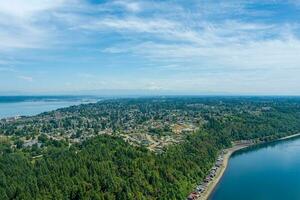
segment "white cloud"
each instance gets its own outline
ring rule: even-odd
[[[33,78],[29,76],[20,76],[16,77],[18,78],[25,81],[30,82],[34,81],[33,80]]]
[[[46,11],[57,8],[65,3],[65,0],[25,0],[27,1],[19,0],[11,0],[7,1],[3,0],[4,1],[0,1],[0,10],[2,15],[7,15],[11,17],[26,18],[28,18],[34,16],[38,13]]]
[[[272,24],[244,23],[236,21],[227,21],[223,24],[204,24],[201,30],[189,30],[190,35],[185,37],[187,32],[181,32],[183,24],[177,24],[173,25],[174,29],[166,29],[165,33],[169,35],[168,42],[164,41],[154,42],[141,42],[136,44],[130,43],[112,46],[103,50],[103,52],[110,53],[127,53],[139,55],[147,58],[151,60],[161,60],[170,61],[170,64],[186,63],[185,60],[194,61],[193,65],[200,67],[208,67],[221,66],[225,69],[233,69],[237,70],[252,69],[257,69],[292,68],[299,68],[300,59],[298,55],[300,51],[300,41],[289,27],[290,26],[279,27]],[[166,37],[163,32],[156,35],[162,39]],[[187,66],[181,66],[184,68]]]
[[[230,0],[219,3],[205,0],[195,0],[184,4],[180,1],[147,1],[117,0],[95,5],[83,0],[12,0],[10,1],[0,1],[0,52],[6,51],[6,55],[16,55],[14,50],[33,49],[39,48],[56,50],[60,48],[71,49],[78,52],[80,48],[90,49],[99,47],[98,55],[88,55],[88,51],[84,51],[83,55],[97,61],[97,56],[105,56],[104,61],[109,62],[114,58],[119,59],[117,64],[127,62],[131,64],[144,66],[145,63],[154,63],[158,66],[154,69],[163,69],[163,71],[171,71],[174,75],[164,75],[176,79],[181,79],[176,81],[167,80],[149,80],[140,82],[131,80],[114,81],[114,87],[129,88],[139,86],[147,89],[174,88],[213,88],[228,89],[230,85],[235,85],[244,81],[254,82],[255,79],[264,86],[263,79],[270,79],[269,76],[284,81],[289,74],[291,78],[299,71],[300,55],[299,24],[291,21],[279,22],[271,20],[276,11],[251,9],[247,7],[262,1],[255,0],[247,1]],[[83,79],[95,79],[94,82],[86,83],[81,87],[109,87],[110,80],[106,80],[105,84],[96,81],[96,77],[92,74],[86,74],[82,73],[77,76]],[[187,74],[191,71],[199,77],[188,79],[183,76]],[[115,54],[122,54],[139,59],[136,60],[121,60],[126,58]],[[32,77],[20,76],[21,80],[33,81]],[[59,62],[65,59],[69,55],[61,55]],[[229,78],[222,78],[221,74],[226,74]],[[41,57],[36,56],[36,60],[41,62]],[[245,88],[252,87],[243,82]],[[271,1],[263,1],[269,5]],[[296,79],[291,79],[299,85]],[[3,72],[8,69],[0,68]]]
[[[14,68],[10,67],[1,67],[0,65],[0,72],[16,72],[16,70]],[[1,61],[0,64],[1,66]]]
[[[159,84],[155,82],[151,82],[145,85],[147,86],[145,88],[148,90],[163,90],[163,87]]]
[[[134,12],[138,12],[142,10],[141,6],[139,2],[124,0],[117,0],[119,1],[114,1],[113,4],[122,6],[129,11]]]
[[[55,11],[63,7],[66,3],[72,0],[25,0],[27,1],[19,0],[14,0],[6,1],[2,0],[4,1],[0,1],[0,41],[1,39],[0,47],[0,51],[6,50],[7,51],[18,49],[43,48],[47,48],[52,38],[52,33],[48,27],[48,22],[47,16],[50,16],[50,13]]]
[[[121,18],[123,19],[115,18],[106,18],[98,20],[99,19],[91,20],[91,21],[78,27],[78,28],[96,31],[125,31],[137,33],[160,33],[164,31],[173,29],[176,25],[177,24],[173,22],[168,20],[162,19],[149,19],[133,17],[130,17],[126,18]]]

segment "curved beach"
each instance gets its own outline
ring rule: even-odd
[[[225,151],[225,153],[223,157],[223,161],[221,165],[218,169],[216,173],[216,176],[208,183],[206,188],[198,199],[199,200],[208,200],[210,196],[221,179],[228,165],[229,160],[231,156],[234,152],[245,148],[255,144],[256,143],[247,143],[243,144],[236,144],[231,148],[223,150]],[[284,140],[300,136],[300,133],[296,134],[280,138],[280,139],[277,140]]]
[[[231,148],[225,150],[226,153],[224,155],[222,164],[218,169],[216,173],[216,175],[208,184],[205,190],[198,199],[199,200],[207,200],[221,179],[228,165],[228,160],[229,162],[230,157],[234,152],[247,147],[251,145],[252,144],[239,144],[235,145]]]

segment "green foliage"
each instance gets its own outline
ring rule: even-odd
[[[0,199],[91,199],[110,200],[161,199],[165,200],[184,199],[197,183],[203,179],[213,164],[219,151],[224,148],[229,147],[234,140],[253,139],[263,141],[270,141],[288,135],[300,132],[300,100],[296,98],[240,98],[230,97],[193,98],[145,99],[133,99],[111,100],[94,104],[75,106],[9,123],[0,123],[1,132],[11,138],[17,148],[11,148],[10,138],[0,142]],[[163,153],[157,154],[148,150],[144,147],[133,146],[116,137],[108,136],[96,136],[100,131],[111,129],[116,132],[143,124],[153,120],[161,120],[164,125],[157,128],[148,126],[144,130],[148,130],[147,134],[159,137],[167,135],[173,137],[169,124],[176,123],[178,118],[183,121],[198,121],[200,129],[196,134],[183,134],[179,144],[167,146]],[[67,133],[71,133],[71,138],[83,139],[88,133],[94,136],[80,144],[71,146],[64,140],[59,140],[50,139],[51,133],[63,136]],[[23,147],[22,137],[33,138],[38,135],[38,142],[44,143],[41,148],[36,144],[31,147]]]
[[[46,143],[48,141],[48,137],[44,134],[42,134],[38,137],[38,141],[42,143]]]
[[[0,157],[0,174],[1,178],[0,187],[0,192],[9,199],[125,199],[183,199],[195,183],[204,177],[214,161],[218,151],[217,147],[223,144],[217,144],[215,138],[205,136],[201,133],[190,136],[185,142],[177,146],[170,147],[164,154],[157,155],[143,148],[135,147],[129,145],[121,139],[107,136],[100,136],[85,142],[80,146],[70,149],[65,148],[59,149],[54,148],[49,150],[43,158],[39,159],[32,163],[26,155],[18,152],[14,153],[6,154]]]
[[[22,148],[22,147],[24,143],[22,140],[19,139],[14,142],[14,143],[18,149]]]

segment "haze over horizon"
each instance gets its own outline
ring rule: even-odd
[[[189,1],[179,0],[160,1],[156,0],[39,0],[2,0],[0,6],[0,95],[41,94],[101,94],[105,93],[134,94],[190,94],[199,95],[203,94],[254,95],[300,95],[300,26],[299,22],[300,12],[300,1],[266,0],[234,0],[222,1],[194,0]]]

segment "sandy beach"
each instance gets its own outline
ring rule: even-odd
[[[278,139],[279,140],[277,141],[282,140],[288,139],[300,136],[300,133],[296,134],[288,136]]]
[[[256,144],[254,143],[249,143],[245,144],[235,144],[233,147],[226,149],[225,150],[226,153],[224,155],[222,164],[218,169],[216,173],[216,175],[208,184],[206,189],[205,190],[198,199],[199,200],[208,200],[211,194],[214,190],[217,185],[221,179],[228,165],[229,160],[231,156],[234,152],[250,146]],[[300,133],[296,134],[284,137],[277,140],[278,141],[292,138],[300,136]]]
[[[206,189],[198,199],[199,200],[207,200],[214,189],[217,185],[221,179],[227,167],[230,157],[234,152],[247,147],[251,145],[252,144],[237,144],[239,145],[235,145],[231,148],[227,149],[225,149],[225,153],[226,152],[223,158],[223,162],[222,164],[218,169],[215,177],[209,182],[207,187]]]

